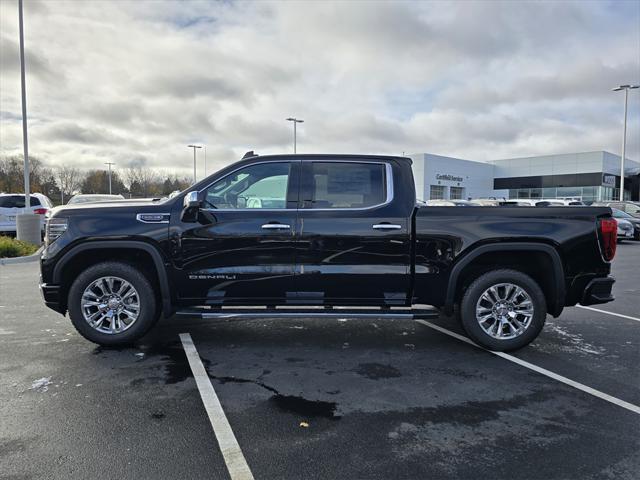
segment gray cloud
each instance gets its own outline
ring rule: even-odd
[[[25,2],[31,151],[53,163],[71,163],[92,168],[110,159],[120,168],[135,164],[190,173],[192,154],[186,145],[193,142],[206,144],[209,169],[230,163],[251,148],[260,153],[291,152],[291,125],[283,119],[292,115],[306,119],[299,131],[298,146],[300,152],[369,152],[374,153],[429,152],[478,159],[602,149],[619,152],[622,96],[609,91],[615,84],[640,81],[640,5],[636,2],[309,2],[274,2],[152,1],[83,2],[59,0],[52,9],[46,2]],[[2,154],[19,152],[21,143],[16,0],[0,1],[1,92],[0,141]],[[631,157],[640,158],[640,96],[635,91],[630,97],[628,150]]]

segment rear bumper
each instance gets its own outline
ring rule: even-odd
[[[45,304],[46,306],[59,313],[65,314],[64,310],[61,305],[60,298],[60,285],[52,285],[40,282],[39,284],[39,288]]]
[[[614,277],[607,276],[609,277],[595,278],[590,281],[585,288],[580,303],[583,305],[590,305],[606,303],[614,300],[612,293],[612,288],[615,281]]]

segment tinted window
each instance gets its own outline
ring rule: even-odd
[[[384,203],[386,199],[385,170],[385,164],[347,162],[315,162],[311,164],[312,180],[312,208],[366,208]]]
[[[9,195],[7,196],[0,196],[0,208],[25,208],[25,195]],[[40,206],[41,204],[38,198],[30,196],[30,206]]]
[[[251,209],[255,208],[274,209],[286,209],[286,202],[290,164],[274,162],[247,166],[219,180],[206,189],[204,199],[204,208],[231,209]]]

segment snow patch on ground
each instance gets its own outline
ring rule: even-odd
[[[565,347],[571,350],[593,355],[602,355],[606,353],[606,349],[589,343],[584,340],[581,334],[571,333],[564,328],[552,322],[547,321],[548,328],[565,342]]]
[[[52,377],[43,377],[32,382],[31,390],[36,390],[42,393],[48,391],[48,386],[52,383],[51,380]]]
[[[10,335],[15,334],[15,332],[10,330],[5,330],[7,329],[0,328],[0,335]]]

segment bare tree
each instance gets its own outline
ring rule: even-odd
[[[69,196],[79,189],[84,176],[79,168],[70,166],[62,166],[57,168],[57,177],[62,197],[61,200],[64,204],[64,195]]]
[[[158,172],[148,168],[140,166],[125,168],[123,175],[124,182],[131,195],[135,197],[145,197],[159,195],[162,193],[162,182],[161,177]]]

